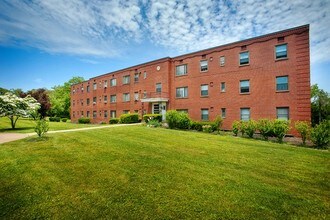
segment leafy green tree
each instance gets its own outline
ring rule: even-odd
[[[70,118],[70,108],[71,98],[70,100],[71,85],[79,83],[85,81],[83,77],[73,77],[62,85],[58,85],[53,87],[49,94],[51,107],[51,113],[52,115],[61,117]]]
[[[10,90],[0,87],[0,95],[3,95],[9,92],[10,92]]]
[[[19,117],[27,117],[34,113],[39,109],[40,105],[33,97],[29,96],[29,95],[24,98],[19,97],[14,94],[10,93],[6,93],[5,95],[0,95],[0,117],[8,117],[10,120],[12,129],[15,129],[15,126],[17,121]]]
[[[312,114],[312,124],[314,125],[318,124],[324,120],[330,120],[330,98],[329,93],[325,92],[324,90],[320,89],[319,88],[317,84],[313,85],[312,84],[311,90],[312,106],[311,104]]]

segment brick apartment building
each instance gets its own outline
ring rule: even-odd
[[[310,121],[311,116],[310,101],[310,64],[309,41],[309,24],[290,29],[195,52],[171,58],[167,57],[98,76],[79,84],[71,85],[71,118],[74,123],[81,117],[90,117],[93,123],[108,122],[111,117],[119,117],[122,113],[136,112],[142,115],[148,113],[161,113],[164,119],[166,111],[172,109],[188,112],[189,116],[195,120],[213,120],[217,115],[221,115],[224,119],[223,129],[230,129],[234,120],[242,120],[266,118],[277,118]]]

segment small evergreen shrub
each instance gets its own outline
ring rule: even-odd
[[[91,122],[90,118],[86,118],[82,117],[83,118],[79,118],[78,121],[79,124],[87,124],[91,123]]]
[[[248,137],[253,138],[253,136],[257,128],[257,124],[256,121],[252,120],[250,120],[246,122],[245,125],[246,125],[245,127],[245,131],[248,136]]]
[[[277,139],[279,143],[282,143],[283,141],[283,139],[289,130],[290,128],[290,121],[282,120],[275,120],[273,124],[273,131],[274,135]]]
[[[151,120],[158,120],[158,122],[162,122],[162,115],[160,114],[145,114],[144,116],[143,114],[143,119],[146,123]]]
[[[124,124],[137,123],[139,122],[139,118],[138,114],[134,113],[132,114],[122,114],[120,117],[120,123]]]
[[[119,122],[119,118],[112,118],[109,120],[109,124],[118,124]]]
[[[178,112],[174,110],[171,110],[166,113],[166,118],[170,129],[175,129],[173,128],[180,129],[189,129],[190,127],[191,121],[187,113],[182,112]]]
[[[66,118],[62,118],[61,121],[63,122],[67,122],[68,119]]]
[[[60,122],[61,120],[61,118],[59,117],[49,117],[49,121],[52,122]]]
[[[232,125],[232,131],[236,137],[237,135],[238,137],[238,134],[240,130],[240,121],[234,121]]]
[[[153,120],[149,120],[147,123],[147,127],[160,127],[161,125],[161,121],[160,123],[158,119],[151,119]]]
[[[49,128],[49,124],[45,121],[47,120],[41,119],[37,119],[36,121],[36,125],[34,130],[37,134],[40,138],[41,137],[47,132]]]
[[[210,133],[214,132],[213,131],[213,129],[211,125],[209,124],[205,125],[202,126],[203,132]]]
[[[327,148],[330,141],[330,121],[328,120],[326,120],[315,126],[311,131],[311,138],[312,142],[316,145],[317,148]]]
[[[300,135],[301,136],[303,145],[307,144],[306,143],[307,138],[310,136],[310,124],[308,122],[304,121],[297,121],[295,124],[295,128],[298,132]]]
[[[223,120],[221,116],[217,116],[213,122],[212,124],[213,128],[212,127],[213,131],[219,131],[221,129],[223,122]]]
[[[103,121],[99,123],[102,124],[102,125],[107,123]]]
[[[258,119],[257,126],[257,131],[258,129],[261,135],[264,139],[264,140],[268,140],[269,137],[273,136],[273,121],[268,119],[260,119],[259,121]]]
[[[244,135],[247,131],[247,127],[248,121],[240,121],[239,124],[239,129],[241,133],[242,136],[244,136]]]

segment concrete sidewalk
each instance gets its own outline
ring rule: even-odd
[[[103,126],[93,127],[81,128],[64,130],[50,131],[49,131],[45,134],[62,133],[71,132],[89,130],[99,129],[108,128],[118,127],[127,126],[132,126],[141,125],[141,123],[136,123],[134,124],[119,124]],[[35,133],[28,133],[24,134],[20,133],[0,133],[0,144],[4,143],[21,139],[31,136],[38,135]]]

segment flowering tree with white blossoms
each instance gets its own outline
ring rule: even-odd
[[[40,107],[40,105],[33,97],[29,96],[29,95],[24,98],[17,97],[17,96],[11,93],[7,93],[4,95],[0,95],[0,117],[7,117],[10,119],[11,123],[12,129],[15,129],[15,126],[17,121],[19,117],[28,117],[32,114],[36,112]]]

